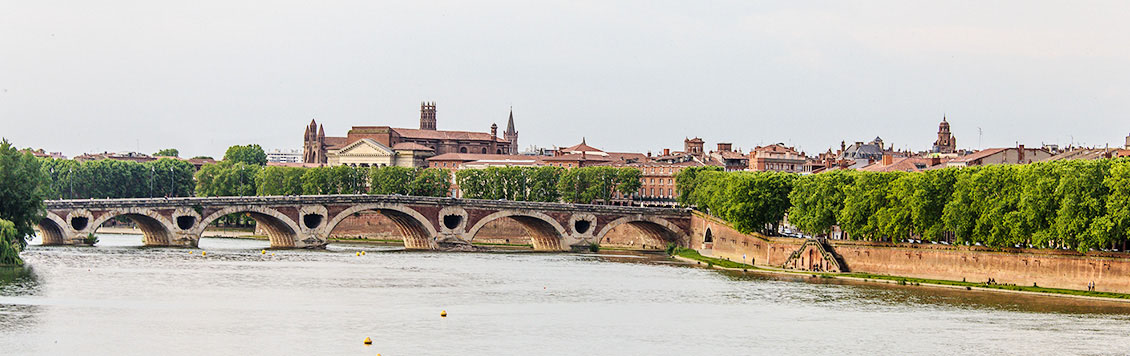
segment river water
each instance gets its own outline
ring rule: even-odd
[[[200,249],[144,248],[138,235],[102,235],[98,248],[32,246],[24,255],[29,268],[0,272],[0,355],[203,355],[210,354],[333,355],[705,355],[810,354],[845,355],[968,354],[1130,354],[1130,304],[925,287],[879,285],[804,278],[718,272],[676,263],[657,255],[602,252],[598,254],[407,252],[395,247],[333,244],[325,251],[285,250],[261,252],[266,241],[204,238]],[[361,344],[367,336],[373,340],[372,347]]]

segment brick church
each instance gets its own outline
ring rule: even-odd
[[[512,109],[509,116],[506,130],[499,138],[498,125],[492,124],[489,133],[477,132],[437,130],[437,115],[435,102],[425,102],[421,104],[419,129],[397,128],[386,126],[353,126],[344,137],[325,137],[324,128],[313,120],[305,129],[303,162],[308,164],[345,165],[365,167],[372,166],[384,166],[423,167],[427,165],[424,159],[445,153],[518,154],[518,133],[515,128]]]

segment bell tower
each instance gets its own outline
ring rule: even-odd
[[[950,125],[947,121],[945,116],[943,116],[943,121],[939,124],[938,137],[937,141],[934,144],[933,151],[939,153],[954,153],[956,150],[956,140],[953,136],[950,129]]]
[[[421,102],[420,130],[437,130],[436,119],[436,102]]]

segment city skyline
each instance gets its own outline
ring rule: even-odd
[[[928,150],[943,114],[952,124],[959,148],[1010,147],[1018,142],[1036,148],[1042,143],[1119,146],[1130,127],[1124,121],[1130,111],[1130,71],[1120,64],[1130,58],[1130,31],[1118,18],[1128,5],[1115,2],[1076,6],[1024,2],[1023,16],[1011,16],[1021,3],[976,4],[830,3],[747,4],[739,1],[698,4],[604,3],[371,4],[360,2],[313,8],[281,2],[265,14],[249,3],[204,3],[182,6],[109,2],[76,5],[20,4],[0,15],[1,45],[13,50],[0,58],[0,115],[8,125],[3,135],[20,147],[42,148],[67,154],[134,150],[148,154],[172,146],[186,155],[221,156],[228,145],[256,143],[267,149],[300,149],[296,127],[317,118],[330,135],[343,135],[351,125],[416,126],[418,101],[437,101],[441,130],[484,131],[492,122],[504,126],[511,106],[525,146],[575,145],[582,137],[608,150],[644,152],[678,147],[683,138],[698,136],[710,142],[730,142],[743,150],[780,142],[812,155],[846,142],[867,141],[878,135],[897,149]]]

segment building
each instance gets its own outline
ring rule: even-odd
[[[867,143],[857,141],[853,145],[845,147],[845,142],[841,141],[841,150],[838,158],[842,160],[852,160],[856,161],[865,160],[872,162],[880,160],[884,154],[891,152],[884,147],[884,142],[880,137],[876,137],[875,139]]]
[[[976,166],[994,164],[1025,164],[1045,160],[1053,156],[1051,153],[1043,149],[1026,148],[1021,144],[1016,147],[1002,148],[992,148],[979,151],[963,156],[956,158],[945,163],[946,167],[959,167]]]
[[[876,162],[859,169],[859,171],[876,172],[918,172],[939,166],[942,162],[942,157],[931,157],[927,158],[921,157],[895,157],[889,154],[882,157],[881,161]]]
[[[741,171],[749,168],[749,156],[733,150],[731,143],[718,143],[716,151],[710,152],[710,157],[715,161],[722,163],[726,171]]]
[[[24,149],[20,152],[30,153],[34,156],[40,158],[47,158],[64,160],[68,158],[61,152],[46,152],[43,148],[35,150],[29,149]]]
[[[274,149],[266,153],[267,162],[280,163],[303,163],[303,154],[301,151],[294,149],[286,150]]]
[[[698,137],[691,139],[685,139],[684,144],[684,152],[691,155],[701,159],[705,156],[704,153],[704,140]]]
[[[956,139],[952,134],[950,130],[950,126],[944,115],[943,117],[943,121],[939,124],[938,137],[934,144],[931,152],[947,154],[956,152]]]
[[[1072,160],[1093,160],[1111,158],[1130,157],[1130,148],[1126,149],[1098,148],[1078,148],[1057,154],[1056,154],[1044,160],[1045,161]]]
[[[799,173],[809,172],[805,169],[811,169],[812,165],[808,164],[808,158],[803,154],[798,152],[792,147],[787,147],[782,143],[756,147],[749,155],[749,170],[756,171],[773,171]]]
[[[448,153],[507,154],[516,153],[518,133],[514,128],[512,110],[509,117],[507,132],[500,139],[496,123],[492,125],[489,133],[478,132],[438,130],[436,106],[434,102],[421,103],[420,129],[396,128],[385,126],[353,126],[344,137],[327,137],[323,127],[312,120],[305,130],[303,146],[303,162],[333,165],[347,164],[361,166],[376,166],[387,165],[424,167],[427,158]]]
[[[1130,150],[1130,135],[1128,135],[1125,139],[1125,144],[1124,148],[1128,150]]]

